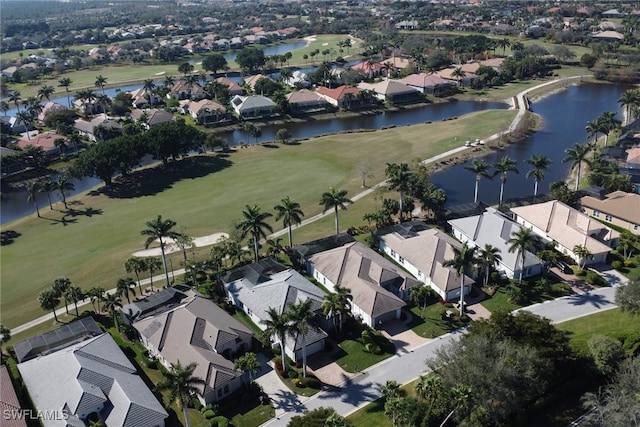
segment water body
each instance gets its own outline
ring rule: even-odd
[[[617,118],[621,118],[621,110],[616,100],[631,86],[588,83],[572,86],[552,94],[532,103],[532,110],[543,117],[544,128],[523,140],[504,149],[485,156],[487,163],[496,163],[502,156],[507,155],[518,161],[519,174],[509,173],[504,189],[504,199],[532,196],[534,189],[534,177],[526,178],[526,173],[532,167],[522,162],[533,154],[546,155],[554,162],[545,174],[545,178],[539,185],[538,194],[548,193],[550,182],[565,180],[570,170],[570,163],[561,163],[566,156],[565,149],[572,148],[574,144],[588,142],[585,127],[587,122],[594,119],[606,111],[618,112]],[[469,164],[460,164],[431,175],[432,182],[447,192],[447,205],[452,205],[473,202],[474,194],[475,176],[463,168]],[[491,181],[482,178],[479,188],[479,200],[489,204],[497,204],[499,200],[500,180],[498,176]]]

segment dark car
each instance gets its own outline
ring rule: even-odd
[[[573,274],[573,270],[570,265],[563,261],[558,261],[556,264],[556,265],[560,270],[562,273],[567,274]]]

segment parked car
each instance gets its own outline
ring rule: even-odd
[[[556,264],[556,265],[560,270],[562,273],[567,274],[573,274],[573,270],[569,264],[564,261],[558,261]]]

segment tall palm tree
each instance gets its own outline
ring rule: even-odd
[[[32,202],[35,206],[37,213],[37,217],[41,217],[37,200],[37,195],[40,191],[41,187],[39,182],[37,181],[32,181],[28,184],[27,189],[27,200],[28,202]]]
[[[58,86],[63,87],[64,87],[66,92],[68,103],[68,107],[71,107],[71,103],[69,93],[69,88],[72,82],[71,78],[66,77],[58,80]]]
[[[59,321],[57,317],[56,311],[55,311],[60,302],[59,298],[54,290],[45,290],[40,293],[38,299],[40,306],[43,310],[51,310],[53,313],[55,321],[57,322]]]
[[[533,176],[535,181],[534,188],[534,200],[537,195],[539,182],[541,182],[544,178],[544,173],[548,170],[550,165],[553,161],[549,159],[546,155],[538,155],[532,154],[529,159],[524,160],[525,163],[531,165],[533,168],[526,173],[526,178]]]
[[[75,307],[76,315],[79,318],[78,306],[77,308],[77,303],[85,299],[85,294],[79,286],[70,286],[65,295],[66,299],[73,302]]]
[[[154,79],[145,79],[143,85],[143,89],[145,92],[147,96],[149,105],[153,104],[152,103],[151,98],[154,90],[156,86],[154,81],[152,80]]]
[[[504,185],[506,183],[508,172],[520,173],[517,167],[517,161],[505,155],[498,162],[493,165],[494,170],[495,168],[494,176],[500,175],[501,184],[500,191],[499,205],[501,206],[503,201]]]
[[[97,87],[101,88],[102,93],[103,95],[105,94],[104,89],[104,87],[107,81],[107,77],[100,75],[99,74],[96,78],[94,86]]]
[[[290,303],[289,308],[288,315],[290,322],[289,334],[295,341],[300,337],[302,341],[303,371],[303,377],[306,378],[307,359],[306,354],[306,336],[310,331],[312,329],[317,330],[318,328],[313,325],[312,322],[315,316],[314,312],[312,310],[312,300],[308,298],[305,300],[301,300],[295,304]]]
[[[600,133],[601,129],[601,125],[598,119],[593,119],[595,120],[588,121],[585,130],[587,134],[588,138],[592,137],[594,138],[593,142],[594,146],[597,142],[598,134]]]
[[[58,298],[63,298],[65,307],[66,314],[69,314],[68,309],[68,303],[66,294],[68,290],[71,286],[71,282],[69,278],[65,277],[55,278],[52,288]]]
[[[122,306],[122,304],[119,296],[113,293],[106,293],[103,299],[103,308],[106,312],[110,312],[112,316],[112,319],[117,330],[119,331],[119,323],[117,317],[117,309]]]
[[[275,336],[278,341],[279,341],[280,345],[283,369],[286,369],[285,348],[285,343],[286,337],[290,328],[290,323],[288,315],[285,313],[279,313],[274,307],[270,307],[266,312],[267,318],[260,321],[265,327],[264,333],[266,337],[270,337]]]
[[[564,163],[571,161],[571,169],[577,168],[577,174],[576,178],[575,191],[579,190],[579,186],[581,175],[581,168],[582,164],[585,160],[586,156],[590,149],[590,144],[582,144],[576,143],[573,149],[565,149],[565,153],[568,155],[561,161]]]
[[[118,279],[116,287],[116,295],[119,297],[125,296],[129,304],[131,303],[129,294],[136,295],[135,288],[135,283],[132,278],[128,277]]]
[[[162,371],[164,378],[157,386],[160,391],[169,391],[169,401],[178,403],[177,404],[183,411],[186,426],[190,427],[190,421],[188,413],[188,406],[193,394],[200,393],[200,386],[205,386],[205,381],[193,375],[197,365],[195,362],[183,367],[178,359],[175,364],[172,364],[169,370]]]
[[[9,104],[8,103],[4,101],[0,101],[0,112],[1,110],[6,118],[7,114],[7,113],[10,108]]]
[[[154,290],[153,285],[153,276],[154,272],[160,269],[164,264],[163,265],[163,260],[157,257],[150,257],[145,259],[145,263],[146,267],[149,272],[150,276],[150,290],[152,291]],[[168,280],[168,274],[166,274],[167,278]]]
[[[277,212],[276,217],[276,221],[282,220],[284,226],[288,228],[289,246],[291,248],[293,247],[292,240],[292,225],[294,224],[301,225],[301,219],[304,215],[299,203],[292,200],[288,196],[281,200],[281,204],[275,206],[274,208]]]
[[[174,239],[178,237],[179,233],[172,230],[176,226],[176,222],[170,219],[163,219],[161,215],[158,215],[156,219],[146,222],[147,229],[141,231],[141,235],[148,236],[145,242],[145,248],[147,248],[156,240],[159,242],[162,256],[162,263],[164,270],[166,281],[166,287],[170,286],[169,276],[167,266],[165,248],[166,250],[167,239]]]
[[[460,278],[461,283],[460,292],[460,313],[462,314],[464,310],[464,286],[465,272],[472,267],[472,266],[476,261],[475,252],[475,248],[470,247],[464,242],[461,248],[453,247],[454,254],[452,259],[447,260],[442,264],[446,267],[451,267],[456,271],[456,275]]]
[[[173,87],[175,83],[175,77],[171,75],[166,75],[163,82],[163,85],[169,88]]]
[[[605,135],[605,141],[604,145],[608,147],[608,138],[610,133],[621,126],[621,121],[615,117],[616,113],[614,112],[603,112],[597,119],[601,126],[601,130]]]
[[[50,97],[55,91],[55,89],[51,86],[47,85],[43,85],[38,91],[38,97],[41,99],[45,98],[49,101],[50,101]]]
[[[461,80],[465,78],[466,76],[466,72],[460,67],[456,67],[458,68],[455,68],[451,75],[456,78],[458,86],[462,85],[461,84]]]
[[[22,124],[27,135],[27,139],[30,140],[30,130],[32,127],[33,118],[32,114],[28,111],[21,111],[16,114],[16,121],[17,125],[18,123]]]
[[[582,270],[585,266],[588,259],[593,258],[593,254],[589,251],[587,247],[582,245],[575,245],[572,251],[578,257],[579,261],[579,265]]]
[[[399,216],[401,223],[403,219],[404,203],[403,204],[404,195],[409,191],[412,177],[413,175],[407,163],[402,163],[398,164],[394,163],[387,163],[385,171],[388,178],[389,186],[392,189],[398,191],[400,195],[399,200],[400,213]]]
[[[10,94],[8,98],[10,102],[14,102],[18,112],[20,112],[20,108],[21,94],[19,91],[14,91]]]
[[[38,182],[40,187],[40,191],[45,192],[47,195],[48,201],[50,208],[51,211],[52,209],[51,192],[55,190],[56,187],[54,182],[48,177],[46,178],[40,179]]]
[[[487,163],[484,159],[474,159],[471,164],[471,166],[465,166],[464,169],[472,172],[475,176],[475,182],[474,203],[477,203],[478,197],[479,182],[483,177],[488,179],[492,179],[492,176],[489,172],[491,165]]]
[[[243,220],[238,223],[237,227],[241,232],[241,238],[244,239],[248,234],[253,238],[254,252],[254,259],[256,263],[259,259],[259,240],[262,238],[266,238],[267,235],[265,231],[273,232],[272,227],[265,220],[273,215],[267,212],[261,212],[260,207],[257,205],[252,206],[246,205],[246,209],[242,212]]]
[[[500,249],[495,247],[490,244],[485,244],[484,248],[480,249],[478,258],[478,262],[484,267],[485,271],[485,278],[484,283],[485,287],[488,284],[489,274],[492,268],[494,268],[502,259],[501,253]]]
[[[320,204],[324,207],[323,213],[330,209],[334,209],[335,216],[335,220],[336,234],[339,234],[339,224],[338,209],[346,210],[346,205],[353,203],[351,200],[346,197],[348,190],[336,190],[332,187],[330,187],[329,191],[322,194]]]
[[[101,312],[100,302],[101,302],[104,297],[105,293],[105,292],[104,288],[97,286],[96,287],[92,287],[87,293],[87,295],[91,298],[91,302],[95,312],[96,308],[95,304],[97,301],[97,313]]]
[[[624,109],[624,123],[625,125],[629,124],[632,120],[631,111],[634,106],[640,106],[640,90],[636,89],[630,89],[625,91],[617,101]]]
[[[125,269],[128,274],[133,272],[136,276],[138,288],[141,295],[142,295],[142,292],[139,273],[147,270],[146,261],[144,258],[138,257],[131,257],[126,260],[125,265]]]
[[[67,210],[67,201],[66,196],[68,192],[75,190],[75,185],[71,182],[70,177],[66,174],[59,174],[55,182],[55,187],[63,199],[63,204]]]
[[[521,268],[519,276],[519,283],[521,285],[525,268],[526,255],[527,251],[533,251],[539,242],[539,237],[533,233],[532,228],[522,227],[517,231],[512,232],[511,238],[506,242],[509,246],[509,253],[517,253],[517,258],[520,258],[521,262]]]

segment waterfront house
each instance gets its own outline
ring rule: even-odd
[[[300,89],[292,92],[286,95],[286,97],[292,112],[304,112],[323,111],[330,107],[331,104],[323,97],[317,93],[308,89]]]
[[[360,90],[369,90],[373,92],[375,97],[384,102],[397,103],[395,104],[413,102],[420,100],[420,96],[419,92],[405,84],[395,80],[384,79],[386,80],[371,84],[371,83],[362,82],[357,85]]]
[[[582,212],[594,218],[610,223],[615,226],[626,230],[640,236],[640,195],[635,193],[628,193],[621,191],[616,191],[608,194],[602,198],[598,198],[591,196],[584,196],[579,201]]]
[[[214,80],[217,82],[228,87],[230,97],[237,95],[244,95],[245,91],[243,87],[236,82],[226,77],[219,77]]]
[[[99,114],[89,121],[82,119],[77,119],[74,124],[74,129],[77,130],[80,135],[85,136],[94,142],[98,139],[95,132],[96,128],[100,126],[116,131],[122,132],[122,125],[112,120],[105,114]]]
[[[175,121],[176,117],[172,113],[162,109],[134,109],[130,115],[133,120],[142,122],[144,126],[148,129],[155,126],[166,122]]]
[[[56,140],[62,140],[66,144],[68,144],[68,139],[66,136],[58,134],[54,132],[44,132],[36,135],[29,138],[31,139],[23,138],[17,141],[17,146],[23,149],[29,146],[40,147],[48,157],[54,157],[60,154],[60,149],[56,145]]]
[[[230,120],[231,116],[230,112],[222,105],[217,102],[206,99],[198,101],[190,101],[183,105],[184,112],[194,118],[198,124],[205,125],[220,123],[225,122]]]
[[[410,75],[398,81],[422,93],[437,96],[444,92],[448,92],[451,88],[455,87],[455,84],[449,80],[444,79],[432,73],[429,74],[425,73],[419,73]]]
[[[361,102],[359,98],[360,91],[357,87],[342,85],[342,86],[332,89],[323,86],[317,87],[316,92],[331,104],[339,108],[348,110],[354,107],[361,105]]]
[[[237,116],[242,119],[252,119],[264,117],[274,117],[278,115],[278,106],[270,99],[264,96],[258,95],[242,96],[236,95],[231,99],[230,103]]]

